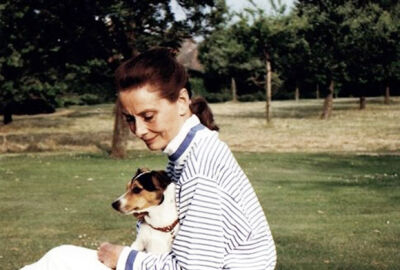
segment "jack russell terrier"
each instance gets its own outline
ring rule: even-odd
[[[144,251],[156,254],[166,253],[170,251],[174,237],[179,228],[179,222],[175,200],[175,185],[167,175],[165,171],[158,171],[143,169],[138,169],[135,176],[127,183],[126,193],[121,196],[111,204],[115,210],[127,215],[133,214],[142,221],[135,241],[132,243],[131,248],[140,251]]]

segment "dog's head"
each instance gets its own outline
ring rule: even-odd
[[[165,171],[155,171],[141,168],[137,170],[135,176],[128,182],[125,193],[112,203],[112,208],[125,214],[130,214],[142,212],[153,206],[156,206],[162,203],[164,191],[171,182]]]

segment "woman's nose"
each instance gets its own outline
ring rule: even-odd
[[[136,136],[140,138],[144,136],[147,132],[147,128],[145,124],[142,121],[138,120],[137,122],[136,120],[135,131],[136,132],[134,132]]]

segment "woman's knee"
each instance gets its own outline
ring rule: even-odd
[[[51,249],[50,252],[49,250],[45,256],[46,257],[48,257],[54,260],[58,260],[62,258],[64,258],[73,252],[73,251],[76,247],[72,245],[62,245]]]

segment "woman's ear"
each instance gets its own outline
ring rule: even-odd
[[[178,100],[177,99],[179,114],[182,116],[187,115],[189,112],[190,114],[190,108],[189,106],[191,102],[188,91],[186,88],[182,88],[179,93]]]

